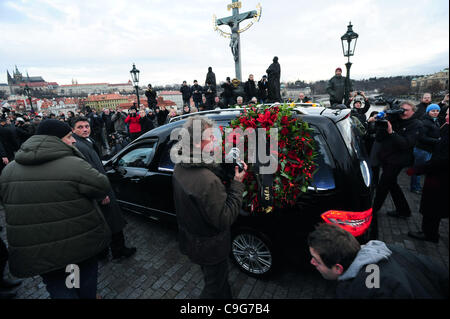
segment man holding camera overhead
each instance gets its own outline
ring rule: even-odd
[[[378,155],[383,171],[376,192],[373,208],[374,215],[381,207],[390,191],[396,210],[387,212],[390,217],[408,217],[412,214],[407,201],[397,181],[397,178],[402,169],[413,163],[413,149],[418,138],[421,127],[421,122],[413,117],[417,107],[411,102],[402,102],[397,109],[389,111],[385,118],[376,119],[373,117],[369,119],[369,122],[377,121],[376,125],[377,127],[376,139],[381,145]]]

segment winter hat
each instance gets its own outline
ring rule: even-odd
[[[46,135],[55,136],[59,138],[62,138],[72,131],[72,130],[68,124],[64,122],[54,119],[48,119],[44,121],[39,124],[36,135]]]
[[[339,70],[340,71],[342,72],[342,70],[339,66],[338,68],[336,68],[335,72]]]
[[[442,109],[438,106],[440,105],[435,104],[431,104],[427,107],[426,111],[427,115],[430,111],[434,110],[438,110],[439,111]]]

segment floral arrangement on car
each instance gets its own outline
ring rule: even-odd
[[[277,104],[273,106],[250,106],[244,109],[240,116],[233,120],[227,130],[233,130],[233,132],[265,132],[266,138],[266,144],[271,146],[266,148],[266,154],[274,159],[276,164],[275,172],[270,177],[272,186],[270,191],[272,199],[269,205],[261,199],[261,175],[257,164],[250,162],[243,182],[246,187],[244,194],[244,206],[252,213],[271,212],[276,208],[284,208],[294,206],[299,196],[307,191],[312,182],[313,175],[316,169],[314,159],[316,155],[314,139],[311,134],[312,130],[305,121],[293,116],[293,111],[289,104]],[[234,146],[244,150],[244,155],[241,159],[249,160],[249,139],[248,134],[233,133],[225,135],[222,146],[223,153]],[[271,134],[275,133],[273,129],[278,133],[271,138]],[[276,139],[275,148],[272,142]]]

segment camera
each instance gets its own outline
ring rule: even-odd
[[[235,167],[238,166],[239,168],[239,172],[241,172],[245,169],[240,159],[240,152],[239,148],[233,147],[230,151],[225,157],[225,163],[222,163],[221,167],[226,179],[231,181],[234,177],[235,175]]]

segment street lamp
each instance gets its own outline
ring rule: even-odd
[[[33,106],[32,107],[31,91],[27,84],[26,85],[24,89],[24,92],[27,97],[28,97],[30,105],[31,111],[31,113],[35,113]]]
[[[131,71],[130,71],[132,79],[133,84],[136,90],[137,98],[137,106],[138,110],[140,106],[139,91],[139,85],[138,87],[139,80],[139,75],[140,71],[137,69],[136,68],[134,63],[133,62],[133,67]]]
[[[345,93],[344,95],[345,103],[347,103],[349,98],[350,82],[350,69],[352,64],[350,61],[350,56],[353,56],[355,51],[357,39],[359,38],[358,34],[353,31],[351,22],[349,22],[348,28],[346,33],[341,37],[342,46],[344,57],[348,57],[348,61],[346,65],[347,72],[345,86]]]

